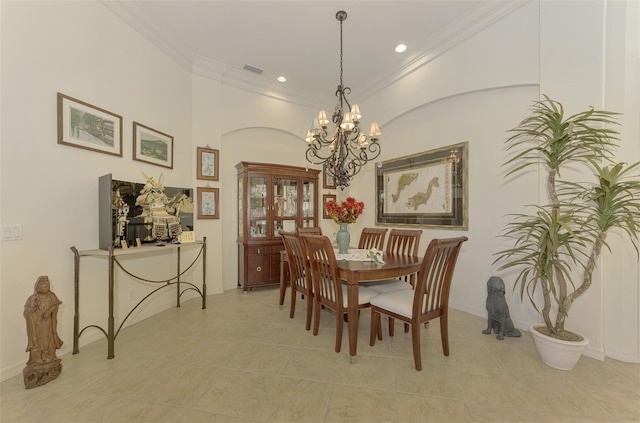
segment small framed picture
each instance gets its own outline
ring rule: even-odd
[[[332,217],[328,215],[325,206],[326,203],[330,201],[336,201],[337,199],[336,195],[330,194],[324,194],[323,197],[322,210],[323,218],[326,219],[332,219]]]
[[[326,167],[327,166],[323,166],[323,188],[328,189],[335,189],[336,187],[336,182],[334,176]]]
[[[173,137],[169,135],[148,127],[137,122],[133,122],[133,159],[139,161],[173,169]]]
[[[103,109],[57,92],[58,144],[66,145],[121,157],[123,156],[122,117]]]
[[[197,179],[219,181],[219,150],[202,147],[197,147]]]
[[[197,215],[198,219],[219,219],[219,188],[197,187],[197,193],[198,211]]]

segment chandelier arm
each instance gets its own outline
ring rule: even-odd
[[[372,156],[367,159],[368,161],[373,160],[374,160],[379,156],[381,152],[381,148],[379,143],[377,141],[373,141],[369,142],[369,143],[365,149],[366,150],[370,152],[370,153],[374,155]]]

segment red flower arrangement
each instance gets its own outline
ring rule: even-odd
[[[354,223],[356,220],[362,213],[365,207],[364,202],[358,201],[352,197],[348,197],[340,204],[334,200],[330,200],[325,205],[326,214],[331,217],[336,223]]]

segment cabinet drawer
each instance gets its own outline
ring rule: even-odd
[[[270,279],[279,283],[280,277],[280,270],[281,258],[280,254],[272,254],[270,262]],[[285,274],[288,272],[288,266],[286,265],[284,266]]]
[[[271,251],[270,252],[270,247],[271,246],[268,245],[264,246],[249,246],[247,247],[247,251],[249,255],[269,255]]]
[[[249,255],[248,260],[247,267],[249,284],[269,281],[271,276],[270,271],[270,255]]]

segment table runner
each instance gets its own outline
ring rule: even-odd
[[[349,249],[347,254],[338,254],[338,248],[334,249],[336,260],[359,261],[373,261],[369,254],[370,250],[366,249]]]

